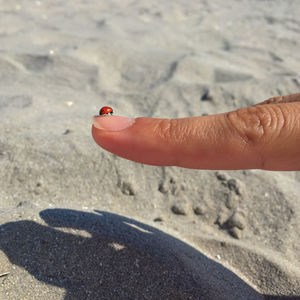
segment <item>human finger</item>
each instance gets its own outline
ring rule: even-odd
[[[293,94],[281,96],[275,97],[270,98],[260,103],[256,104],[257,105],[274,104],[283,103],[300,102],[300,93],[296,93],[298,94]]]
[[[116,116],[100,116],[95,118],[92,133],[95,140],[101,147],[121,157],[141,163],[164,166],[169,166],[173,165],[187,168],[204,169],[255,169],[278,170],[300,170],[300,101],[273,105],[264,104],[245,108],[226,113],[208,116],[177,119],[138,118],[132,119]]]

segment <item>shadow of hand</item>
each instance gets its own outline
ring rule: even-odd
[[[263,297],[244,282],[232,272],[207,257],[189,245],[155,228],[126,217],[106,212],[98,211],[91,213],[65,209],[50,209],[42,211],[40,215],[49,226],[45,226],[32,221],[23,221],[7,223],[0,227],[0,246],[11,262],[24,268],[37,279],[48,284],[60,287],[66,290],[65,300],[76,299],[226,299],[230,294],[230,299],[248,299],[263,299]]]

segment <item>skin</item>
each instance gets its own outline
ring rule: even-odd
[[[287,171],[300,170],[300,93],[281,97],[272,98],[256,105],[221,114],[188,118],[172,119],[138,118],[129,120],[125,118],[112,116],[106,117],[112,119],[95,119],[92,129],[93,138],[99,146],[119,156],[136,162],[159,166],[177,166],[196,169],[221,169],[226,170],[249,169],[280,170]],[[132,125],[122,130],[118,129],[124,127],[127,122]],[[106,125],[100,130],[100,123]]]

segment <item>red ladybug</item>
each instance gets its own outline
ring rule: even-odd
[[[112,115],[113,113],[113,109],[111,107],[105,106],[101,108],[99,112],[99,115],[110,115],[108,114]]]

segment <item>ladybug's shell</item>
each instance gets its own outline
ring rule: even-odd
[[[100,115],[112,114],[113,113],[113,109],[111,107],[105,106],[101,108],[99,112],[99,116]]]

